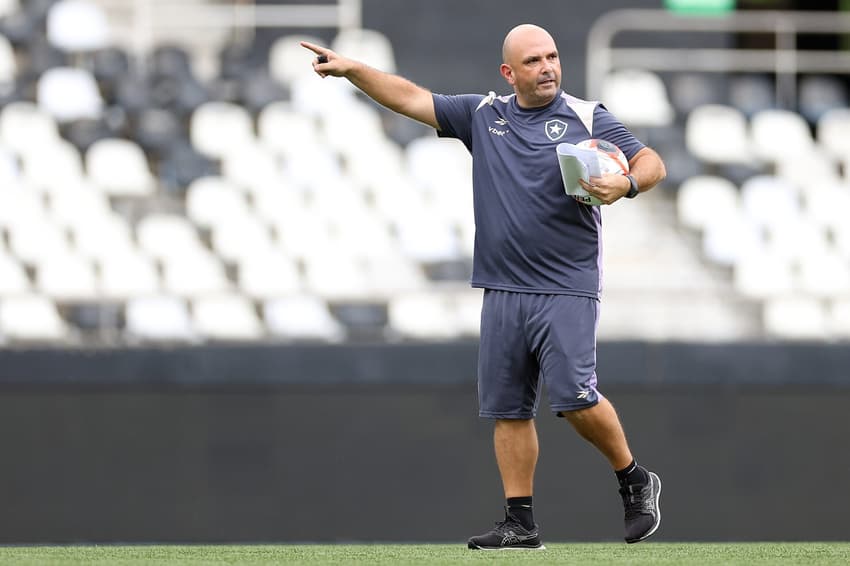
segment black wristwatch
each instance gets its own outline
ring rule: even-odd
[[[625,194],[625,198],[631,199],[636,197],[639,193],[639,189],[636,179],[631,175],[626,175],[626,177],[629,181],[630,187],[629,191]]]

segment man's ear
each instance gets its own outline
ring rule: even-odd
[[[510,85],[514,85],[515,81],[513,74],[512,68],[506,64],[502,64],[500,67],[500,73]]]

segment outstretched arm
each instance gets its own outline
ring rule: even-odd
[[[313,62],[313,68],[321,77],[332,76],[345,78],[378,103],[396,112],[440,130],[437,121],[431,92],[402,77],[377,70],[361,62],[346,58],[329,49],[307,42],[301,42],[302,46],[327,59],[327,62],[320,62],[317,57]]]

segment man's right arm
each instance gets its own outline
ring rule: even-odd
[[[313,62],[313,69],[323,78],[327,76],[344,77],[371,98],[383,106],[439,130],[432,96],[431,92],[402,77],[377,70],[361,62],[346,58],[329,49],[306,42],[301,42],[302,46],[327,59],[327,62],[320,62],[315,58]]]

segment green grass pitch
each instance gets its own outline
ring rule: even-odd
[[[124,546],[114,545],[92,546],[0,546],[0,564],[52,566],[79,565],[199,565],[362,564],[376,565],[389,564],[439,565],[476,564],[499,565],[532,564],[607,565],[778,565],[850,565],[850,543],[649,543],[630,546],[623,543],[549,543],[544,551],[469,551],[461,544],[288,545],[156,545]]]

